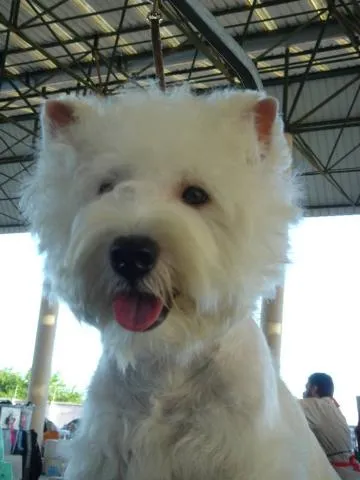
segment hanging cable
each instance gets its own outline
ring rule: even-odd
[[[162,91],[166,90],[163,56],[162,51],[161,39],[160,28],[160,24],[162,20],[162,15],[160,9],[160,0],[154,0],[153,3],[152,9],[147,18],[150,24],[151,30],[151,34],[153,53],[156,76],[158,80],[159,86]]]

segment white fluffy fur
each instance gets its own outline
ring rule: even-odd
[[[297,218],[297,189],[288,171],[291,160],[279,117],[274,123],[269,144],[259,142],[256,127],[255,106],[262,96],[254,92],[231,92],[196,98],[182,88],[166,95],[152,89],[147,92],[132,91],[108,100],[64,98],[74,111],[75,122],[57,129],[43,113],[43,137],[35,173],[25,190],[23,205],[46,259],[46,271],[55,293],[65,300],[80,319],[96,325],[102,333],[103,355],[89,389],[82,426],[66,476],[67,480],[330,480],[338,478],[314,439],[298,406],[275,372],[263,334],[250,317],[259,295],[269,295],[281,276],[286,259],[288,226]],[[155,269],[143,283],[142,288],[164,299],[178,292],[167,319],[161,326],[147,333],[129,333],[113,320],[111,302],[118,289],[125,288],[110,268],[108,255],[110,243],[117,235],[149,235],[160,245],[161,253]],[[210,193],[212,203],[197,210],[181,202],[181,189],[186,185],[200,185]],[[115,189],[101,196],[96,195],[99,184],[107,179],[116,181]]]

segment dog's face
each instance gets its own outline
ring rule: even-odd
[[[220,329],[239,312],[248,310],[276,279],[286,258],[288,224],[295,218],[294,193],[287,170],[290,164],[289,152],[277,114],[277,102],[253,92],[229,93],[225,95],[196,98],[181,90],[165,96],[155,90],[148,92],[130,92],[110,101],[67,99],[47,102],[42,113],[43,136],[37,168],[25,191],[23,204],[33,230],[39,236],[40,250],[46,254],[46,268],[55,291],[68,302],[78,317],[99,326],[107,347],[122,350],[129,357],[149,348],[158,350],[180,346],[192,339],[196,341]]]

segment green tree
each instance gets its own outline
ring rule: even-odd
[[[60,376],[58,372],[52,375],[49,386],[49,400],[52,401],[64,402],[73,403],[81,403],[83,400],[83,395],[79,392],[78,392],[73,388],[68,388]]]
[[[25,377],[16,372],[11,369],[0,370],[0,397],[7,398],[9,399],[14,398],[25,399],[27,394],[28,386],[28,382]]]
[[[3,398],[10,399],[15,398],[21,400],[26,400],[31,373],[30,370],[26,375],[22,375],[10,369],[0,370],[0,397]],[[83,394],[77,391],[73,388],[67,386],[58,373],[56,373],[51,376],[49,387],[49,401],[54,401],[72,403],[82,403],[83,399]]]

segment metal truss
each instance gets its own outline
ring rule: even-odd
[[[307,206],[309,210],[336,207],[355,209],[360,207],[360,186],[359,136],[353,133],[360,127],[360,22],[358,4],[352,0],[253,0],[237,2],[236,6],[225,8],[222,1],[210,13],[199,0],[168,0],[161,3],[163,19],[161,27],[166,84],[170,88],[186,81],[198,95],[220,88],[264,88],[279,98],[286,129],[294,138],[296,163],[310,193]],[[147,16],[151,8],[151,2],[138,0],[110,0],[102,5],[94,0],[83,1],[67,0],[8,0],[0,5],[0,229],[11,231],[24,228],[18,206],[18,188],[22,177],[31,171],[34,150],[39,132],[38,111],[42,99],[64,94],[86,95],[91,92],[114,95],[126,84],[145,89],[155,74],[151,44],[151,36]],[[324,182],[328,187],[328,195],[318,199],[313,190],[323,188]],[[318,136],[328,135],[319,147]]]

